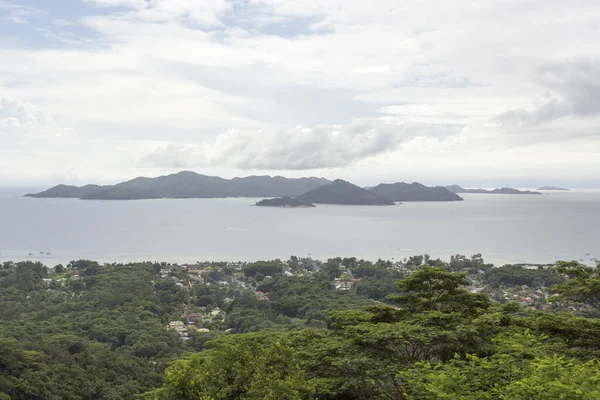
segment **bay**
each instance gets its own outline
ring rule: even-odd
[[[546,192],[543,196],[466,194],[464,202],[432,203],[420,202],[381,207],[320,205],[316,208],[290,209],[251,207],[258,199],[242,198],[218,199],[168,199],[125,201],[86,201],[74,199],[33,199],[21,197],[25,189],[2,189],[0,193],[0,261],[36,259],[50,266],[82,258],[106,262],[150,261],[193,262],[200,260],[251,260],[285,258],[294,255],[323,259],[334,256],[354,256],[367,259],[401,259],[412,255],[427,253],[434,257],[449,258],[451,254],[483,254],[485,260],[497,264],[518,262],[541,263],[575,259],[590,263],[592,258],[600,256],[600,190],[578,190],[567,192]]]

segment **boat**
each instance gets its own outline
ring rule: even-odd
[[[29,256],[33,256],[33,252],[30,251],[28,254]]]

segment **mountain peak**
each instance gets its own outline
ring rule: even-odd
[[[366,189],[362,188],[344,180],[338,179],[327,185],[322,186],[302,195],[297,197],[298,200],[309,203],[324,204],[355,205],[395,205],[393,201],[380,197]]]
[[[331,182],[323,179],[301,178],[290,178],[263,176],[256,176],[243,178],[225,179],[219,177],[203,175],[192,171],[181,171],[173,174],[160,176],[155,178],[140,177],[113,185],[102,186],[92,185],[87,185],[83,187],[60,185],[40,193],[28,195],[32,197],[73,198],[105,200],[122,200],[168,198],[214,198],[237,197],[279,197],[288,196],[293,197]]]

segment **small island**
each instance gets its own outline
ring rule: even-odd
[[[313,204],[308,202],[304,202],[290,197],[282,197],[278,198],[266,199],[259,201],[254,206],[269,207],[295,208],[308,208],[317,207]]]
[[[457,194],[461,193],[476,194],[508,194],[531,195],[541,195],[541,193],[536,191],[524,190],[525,191],[516,189],[504,187],[491,190],[483,189],[466,189],[458,185],[452,185],[444,187],[452,192]]]
[[[568,188],[564,188],[552,186],[544,186],[537,189],[535,190],[544,191],[569,191],[569,189]]]

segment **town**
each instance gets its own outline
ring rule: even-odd
[[[514,302],[530,310],[561,310],[581,311],[581,305],[552,302],[548,288],[558,282],[558,277],[550,271],[551,265],[509,265],[498,267],[485,263],[480,253],[470,257],[459,255],[452,256],[449,262],[433,259],[428,255],[419,255],[396,261],[380,260],[373,262],[351,258],[334,258],[323,261],[293,256],[286,260],[247,262],[201,262],[181,264],[162,262],[151,263],[156,274],[153,284],[171,287],[173,293],[181,292],[181,302],[165,325],[166,329],[177,332],[185,342],[195,335],[213,332],[240,332],[240,327],[233,323],[229,315],[241,301],[248,301],[249,297],[257,302],[271,303],[272,298],[278,304],[287,293],[271,293],[275,286],[288,278],[300,278],[308,285],[315,281],[326,282],[331,291],[345,293],[366,302],[388,304],[387,295],[399,292],[393,281],[405,278],[425,264],[466,274],[470,284],[468,288],[470,292],[487,294],[491,299],[499,303]],[[72,262],[65,266],[59,265],[48,269],[49,275],[42,280],[48,292],[69,287],[77,292],[86,291],[86,277],[94,274],[93,270],[101,268],[96,262],[81,260]],[[295,324],[306,318],[306,313],[281,312],[280,322],[286,319],[288,323]],[[314,326],[326,325],[327,317],[310,318]],[[5,263],[5,268],[11,267],[11,263]]]

